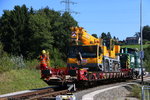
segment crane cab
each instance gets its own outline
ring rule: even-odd
[[[67,67],[76,68],[85,68],[89,70],[90,71],[102,71],[102,50],[100,46],[98,45],[73,45],[75,46],[71,46],[69,50],[67,62]]]

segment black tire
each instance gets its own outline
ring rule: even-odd
[[[104,60],[103,64],[104,62],[104,70],[105,72],[109,72],[110,68],[109,70],[109,61],[108,60]]]
[[[118,73],[119,69],[119,64],[117,62],[115,65],[115,71],[117,71]]]

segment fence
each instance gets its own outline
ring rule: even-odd
[[[142,100],[150,100],[150,86],[142,86]]]

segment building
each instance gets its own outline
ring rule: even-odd
[[[140,37],[127,37],[126,40],[126,44],[131,45],[141,44],[140,43]]]

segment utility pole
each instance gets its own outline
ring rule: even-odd
[[[65,11],[61,11],[63,12],[67,12],[71,14],[72,13],[78,14],[78,12],[72,11],[71,11],[70,7],[71,3],[72,5],[77,4],[77,3],[70,0],[65,0],[61,1],[61,3],[65,3]]]
[[[140,41],[141,39],[140,46],[140,53],[141,67],[141,83],[143,86],[143,59],[144,55],[143,48],[143,38],[142,25],[142,7],[143,3],[142,5],[142,0],[140,0]]]

